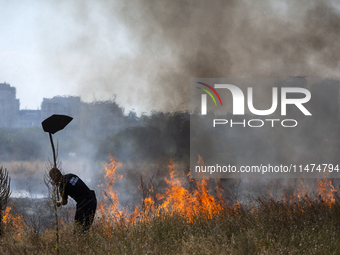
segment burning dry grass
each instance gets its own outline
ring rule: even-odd
[[[340,250],[340,200],[329,179],[317,180],[318,189],[315,194],[308,194],[303,180],[299,180],[299,185],[293,193],[284,192],[285,187],[282,188],[282,195],[280,199],[274,199],[270,194],[256,198],[251,205],[246,205],[236,202],[225,202],[226,192],[217,184],[214,192],[209,191],[209,182],[205,180],[191,180],[190,176],[180,175],[175,171],[176,165],[173,161],[169,161],[169,176],[165,181],[166,186],[163,193],[155,193],[152,185],[147,185],[142,178],[140,188],[143,195],[142,203],[131,210],[119,205],[119,195],[113,185],[122,177],[115,171],[120,167],[120,163],[111,158],[111,162],[105,166],[106,170],[105,181],[102,186],[105,191],[99,206],[97,216],[89,234],[85,236],[74,235],[72,224],[62,224],[60,234],[60,254],[67,254],[289,254],[338,254]],[[31,231],[22,231],[18,228],[7,229],[6,233],[0,240],[0,254],[53,254],[55,250],[55,234],[52,228],[39,235],[33,236]]]
[[[11,210],[12,210],[12,206],[7,206],[2,215],[2,221],[4,228],[4,232],[15,232],[17,237],[20,239],[23,234],[29,229],[23,219],[22,215],[16,213],[12,213]]]

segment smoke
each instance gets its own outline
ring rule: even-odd
[[[339,44],[339,10],[329,1],[250,1],[177,1],[131,1],[127,2],[109,1],[97,1],[58,3],[56,7],[68,24],[67,35],[58,45],[59,56],[51,59],[51,46],[44,46],[49,61],[48,65],[72,85],[74,94],[81,94],[84,100],[106,99],[117,93],[117,102],[124,107],[129,109],[133,108],[140,112],[153,110],[168,111],[187,110],[188,106],[190,78],[202,78],[233,77],[238,78],[307,76],[308,77],[337,77]]]
[[[339,11],[331,1],[270,1],[266,0],[254,1],[149,1],[145,0],[119,1],[71,1],[48,3],[54,11],[60,13],[60,19],[47,24],[40,23],[41,35],[40,45],[45,57],[44,63],[49,70],[60,82],[61,87],[71,87],[73,94],[79,95],[86,101],[109,99],[116,93],[116,103],[129,110],[133,108],[140,113],[155,110],[169,112],[189,109],[189,86],[191,78],[245,78],[292,77],[297,76],[339,78],[338,70],[340,26]],[[288,141],[296,141],[296,135]],[[301,138],[301,144],[307,141]],[[282,142],[286,141],[282,135]]]

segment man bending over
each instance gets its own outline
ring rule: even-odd
[[[53,182],[58,186],[59,186],[59,190],[62,200],[57,202],[57,206],[59,207],[68,203],[68,195],[75,200],[77,204],[76,206],[75,221],[76,225],[80,226],[83,232],[88,231],[91,226],[93,222],[96,210],[97,204],[96,196],[94,191],[89,189],[85,183],[76,175],[72,174],[68,174],[62,175],[61,171],[57,168],[53,168],[48,172]]]

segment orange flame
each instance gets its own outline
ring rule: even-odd
[[[210,219],[227,210],[237,217],[242,213],[243,208],[242,204],[233,202],[231,206],[228,206],[224,197],[226,190],[219,186],[219,181],[217,181],[214,195],[212,195],[209,186],[209,180],[204,178],[192,180],[189,174],[180,173],[178,166],[173,159],[169,159],[167,167],[169,174],[165,181],[166,186],[163,193],[154,194],[154,190],[152,185],[145,185],[142,178],[139,188],[143,195],[141,205],[136,206],[132,212],[128,213],[128,209],[120,207],[119,202],[118,194],[114,187],[115,181],[122,179],[122,175],[119,175],[116,170],[123,165],[111,155],[110,158],[110,163],[105,165],[105,181],[101,186],[106,188],[103,192],[103,199],[100,201],[98,209],[100,217],[105,224],[103,230],[109,235],[116,223],[132,224],[137,221],[147,221],[153,217],[164,213],[170,215],[179,214],[188,222],[192,222],[197,217],[204,217]],[[284,204],[294,203],[308,197],[307,189],[304,183],[303,179],[299,179],[298,184],[294,186],[293,194],[285,185],[282,188],[282,193],[281,197]],[[318,179],[316,182],[318,195],[324,203],[331,207],[335,202],[335,189],[329,179]],[[198,164],[203,164],[203,158],[198,154]],[[270,199],[274,199],[272,187],[269,192]],[[257,208],[252,208],[250,212],[257,213]],[[311,205],[310,199],[306,199],[307,205]],[[287,195],[283,194],[288,191]],[[301,209],[302,214],[304,209]],[[288,215],[291,212],[287,211]]]
[[[104,223],[103,226],[104,227],[103,231],[108,235],[110,234],[112,229],[116,222],[118,222],[126,216],[126,211],[120,209],[119,204],[119,198],[117,192],[113,186],[116,179],[120,180],[123,177],[117,173],[116,170],[121,167],[121,163],[110,154],[110,163],[104,165],[105,173],[104,177],[106,182],[105,184],[101,184],[102,187],[106,186],[103,192],[103,198],[99,202],[98,208],[98,212],[100,220]]]
[[[157,194],[151,198],[152,188],[144,187],[144,185],[138,187],[141,189],[148,188],[149,196],[142,198],[142,206],[136,206],[133,212],[128,214],[126,208],[120,209],[119,204],[118,194],[113,186],[115,181],[123,177],[116,173],[116,169],[120,167],[122,163],[110,156],[110,164],[105,165],[106,175],[105,173],[106,189],[103,193],[104,199],[100,202],[99,207],[100,218],[108,222],[112,218],[122,221],[123,219],[128,223],[140,220],[146,220],[151,216],[159,215],[163,213],[171,214],[178,213],[191,222],[195,216],[203,215],[210,218],[222,211],[222,205],[213,196],[209,194],[209,184],[207,179],[200,179],[195,181],[196,187],[190,191],[187,184],[194,182],[189,175],[179,174],[177,170],[177,166],[172,159],[168,161],[169,178],[165,178],[166,185],[164,194]],[[110,202],[108,206],[108,201]],[[112,221],[110,225],[112,226]]]
[[[317,192],[315,198],[316,199],[326,204],[330,207],[331,207],[335,204],[336,200],[336,193],[337,191],[332,184],[332,180],[325,178],[321,179],[316,179]],[[303,179],[299,179],[299,185],[294,189],[294,193],[290,195],[289,199],[290,200],[286,201],[284,196],[282,193],[282,199],[284,203],[288,203],[302,200],[304,197],[308,198],[308,191],[304,183]],[[309,198],[304,201],[310,206],[311,206],[311,202]],[[282,191],[284,192],[284,187]]]
[[[22,236],[22,235],[28,228],[23,219],[23,217],[22,215],[11,212],[12,208],[12,206],[7,206],[4,212],[3,211],[3,216],[2,220],[4,225],[5,232],[10,231],[16,232],[19,238]]]
[[[335,201],[335,194],[337,191],[332,184],[331,180],[327,179],[317,179],[317,184],[318,188],[317,189],[319,196],[320,199],[324,202],[330,207],[331,207],[334,205]]]

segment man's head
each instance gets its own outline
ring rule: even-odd
[[[54,167],[49,171],[49,176],[51,177],[52,181],[56,183],[59,182],[62,176],[62,174],[60,170],[58,168]]]

